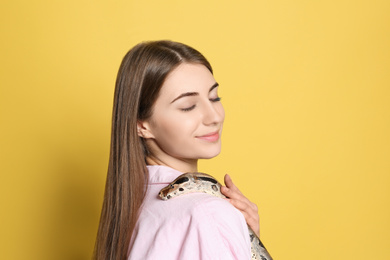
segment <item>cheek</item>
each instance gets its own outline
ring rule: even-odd
[[[219,114],[221,118],[221,121],[223,124],[225,116],[225,111],[223,107],[222,103],[219,103],[216,109],[217,109],[218,113]]]
[[[197,123],[196,125],[196,120],[188,116],[168,115],[166,116],[161,116],[154,126],[155,132],[155,136],[157,139],[168,138],[168,140],[177,140],[184,139],[189,137],[193,134],[196,129]]]
[[[194,120],[188,120],[188,116],[186,117],[182,117],[178,116],[174,117],[164,116],[166,117],[160,117],[158,122],[155,122],[154,127],[154,140],[163,151],[171,156],[176,157],[185,157],[189,156],[187,153],[194,144],[194,137],[196,133],[197,126],[196,122],[194,125]]]

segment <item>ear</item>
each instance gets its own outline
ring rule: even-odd
[[[150,124],[146,121],[137,121],[137,132],[138,136],[139,136],[146,139],[150,138],[154,138],[154,135],[152,134]]]

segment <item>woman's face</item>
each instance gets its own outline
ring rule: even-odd
[[[220,153],[221,147],[221,135],[224,118],[224,110],[218,95],[218,85],[210,71],[204,65],[184,63],[180,65],[168,75],[162,86],[158,97],[153,107],[152,117],[142,123],[142,130],[153,157],[161,161],[178,160],[194,160],[214,157]]]

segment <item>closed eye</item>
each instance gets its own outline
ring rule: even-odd
[[[190,111],[194,109],[196,106],[197,105],[193,105],[190,107],[186,108],[182,108],[181,110],[187,112],[185,111]]]
[[[192,106],[185,108],[180,109],[185,112],[187,112],[193,110],[196,106],[197,105],[192,105]],[[221,101],[221,97],[216,97],[218,98],[210,99],[211,102],[217,102]]]

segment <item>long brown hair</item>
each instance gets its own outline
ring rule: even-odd
[[[182,63],[191,63],[204,64],[212,73],[212,68],[203,55],[194,49],[184,44],[170,41],[154,41],[141,43],[132,48],[123,59],[117,77],[114,98],[111,141],[109,163],[103,204],[93,258],[97,260],[121,260],[126,259],[130,241],[146,191],[148,176],[145,159],[148,150],[142,139],[137,135],[137,121],[146,119],[151,116],[154,104],[163,83],[168,74]]]

